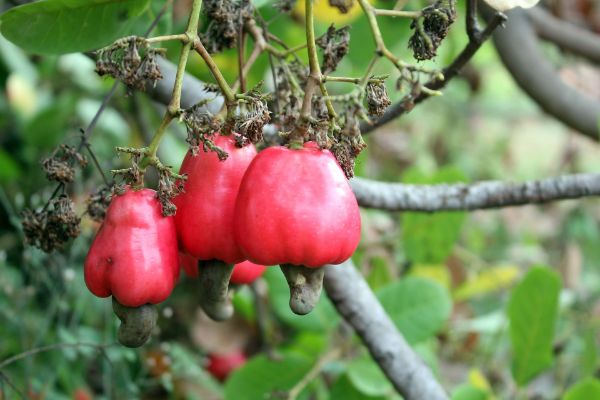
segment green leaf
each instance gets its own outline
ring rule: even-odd
[[[346,374],[339,377],[332,387],[329,396],[329,400],[336,400],[340,399],[347,400],[382,400],[388,398],[383,396],[373,396],[363,393],[356,388]]]
[[[468,384],[464,384],[459,386],[453,391],[452,395],[451,400],[488,400],[488,394],[483,390],[472,385]]]
[[[0,148],[0,183],[5,183],[12,180],[16,178],[21,174],[21,170],[17,162],[13,159],[11,155],[4,150]]]
[[[367,281],[372,290],[376,290],[379,288],[392,281],[392,277],[390,268],[388,264],[388,259],[380,256],[375,256],[370,260],[371,268],[369,272],[367,277]]]
[[[377,295],[382,305],[409,343],[413,344],[428,339],[440,330],[449,317],[452,307],[452,303],[448,291],[438,284],[428,279],[416,277],[408,277],[402,280],[389,284],[378,291]]]
[[[0,16],[0,32],[9,40],[18,46],[30,52],[40,54],[60,54],[93,50],[108,45],[118,38],[128,35],[135,20],[148,6],[150,0],[42,0],[12,8]]]
[[[270,396],[290,390],[293,386],[305,376],[312,366],[312,363],[305,357],[292,356],[288,355],[280,360],[270,360],[263,354],[252,359],[239,369],[235,371],[227,381],[225,388],[225,400],[251,399],[275,398],[275,396]]]
[[[563,398],[563,400],[583,400],[600,399],[600,380],[593,378],[587,378],[580,381],[574,385],[570,387]]]
[[[263,276],[267,283],[269,290],[269,298],[275,314],[285,323],[300,330],[318,331],[322,332],[330,329],[334,327],[339,319],[338,315],[330,302],[323,293],[317,305],[309,314],[302,316],[296,315],[290,310],[289,303],[289,289],[284,276],[278,267],[269,267]]]
[[[393,386],[377,364],[370,358],[360,358],[352,361],[347,368],[347,377],[358,391],[369,396],[381,396],[389,394],[393,392]]]
[[[508,307],[508,314],[510,325],[510,336],[513,352],[513,361],[512,372],[517,384],[523,385],[542,371],[551,366],[553,362],[552,343],[557,313],[560,288],[560,280],[557,274],[548,268],[544,267],[535,267],[530,270],[522,281],[513,290],[510,297]]]
[[[442,212],[429,215],[421,213],[402,213],[402,243],[407,258],[414,263],[435,264],[443,263],[452,251],[453,247],[459,236],[466,214],[462,212]],[[428,177],[416,170],[411,170],[404,175],[404,183],[427,184],[461,182],[465,180],[463,174],[455,168],[445,168],[439,170],[434,176]]]

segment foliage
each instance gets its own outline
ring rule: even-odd
[[[0,398],[18,397],[11,385],[29,397],[72,398],[79,390],[100,398],[264,398],[264,393],[281,394],[295,388],[316,367],[316,374],[298,393],[300,399],[399,399],[386,378],[324,294],[311,314],[301,317],[290,312],[288,291],[280,271],[272,266],[255,287],[239,289],[234,298],[236,314],[232,323],[212,324],[199,315],[195,282],[182,278],[171,299],[160,309],[159,326],[148,346],[133,351],[116,345],[116,325],[108,300],[91,297],[84,284],[82,265],[97,224],[85,215],[86,201],[101,185],[101,176],[89,165],[76,171],[75,182],[65,189],[74,195],[77,215],[82,217],[82,235],[59,252],[47,254],[25,245],[19,214],[26,208],[42,208],[56,186],[48,184],[39,165],[61,142],[76,147],[81,143],[79,129],[87,125],[114,81],[95,76],[93,63],[85,55],[64,53],[92,50],[128,34],[142,35],[165,1],[111,1],[45,0],[9,10],[2,17],[0,45],[0,85],[6,96],[0,98],[0,364],[16,354],[25,357],[0,368]],[[398,328],[457,400],[486,400],[523,397],[573,400],[598,398],[597,298],[600,294],[597,202],[581,202],[488,212],[392,215],[363,209],[363,239],[354,260]],[[366,138],[369,146],[357,160],[357,175],[413,183],[471,182],[486,179],[519,179],[555,174],[556,170],[589,171],[598,169],[598,147],[575,137],[565,127],[545,117],[515,86],[490,47],[484,47],[473,60],[473,71],[481,86],[469,86],[467,80],[453,82],[442,97],[419,106],[401,121]],[[155,106],[147,97],[120,89],[101,117],[89,143],[105,170],[126,167],[126,159],[114,157],[114,146],[139,146],[149,143],[148,127],[160,124]],[[365,16],[353,12],[334,17],[352,20],[349,54],[338,66],[338,74],[353,76],[364,71],[374,50]],[[206,354],[227,348],[243,349],[251,360],[221,384],[204,370]],[[269,1],[256,2],[274,34],[293,45],[302,44],[304,28],[298,17],[304,9],[298,4],[293,18],[281,17]],[[181,127],[170,126],[158,154],[176,168],[187,148]],[[466,41],[464,31],[454,26],[435,60],[420,64],[443,66],[458,53]],[[162,18],[154,35],[183,31],[186,13],[177,8]],[[230,49],[214,57],[227,80],[237,78],[237,52]],[[381,20],[381,33],[387,37],[409,38],[409,26],[391,18]],[[268,77],[268,58],[261,56],[247,77],[249,88]],[[212,79],[208,69],[197,55],[191,55],[189,71],[203,80]],[[316,32],[325,33],[332,18],[320,0]],[[388,43],[395,53],[410,57],[404,42]],[[392,83],[386,83],[392,101],[400,98]],[[29,355],[23,352],[49,345],[57,347]],[[169,42],[167,56],[177,60]],[[333,96],[346,93],[332,85]],[[72,8],[70,13],[61,13],[65,4]],[[373,74],[386,72],[377,64]]]

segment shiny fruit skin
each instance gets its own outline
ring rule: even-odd
[[[230,280],[231,283],[236,284],[250,284],[260,277],[266,271],[267,267],[265,266],[256,264],[249,261],[244,261],[244,262],[237,264],[234,266]]]
[[[184,192],[173,199],[177,209],[175,220],[181,249],[188,254],[200,260],[218,260],[231,264],[246,260],[233,238],[233,214],[239,187],[244,173],[256,154],[256,150],[252,144],[240,148],[236,147],[234,137],[215,134],[213,142],[229,154],[226,160],[220,161],[215,153],[201,148],[195,156],[189,150],[182,164],[180,174],[187,174],[187,179],[184,183]]]
[[[127,187],[123,194],[114,196],[107,210],[106,216],[90,248],[84,264],[84,276],[87,287],[97,297],[107,297],[112,295],[122,304],[129,307],[138,307],[147,303],[156,304],[165,300],[170,294],[179,275],[179,270],[177,236],[173,217],[164,217],[155,191],[150,189],[133,190]]]
[[[209,354],[208,359],[207,371],[217,379],[223,382],[231,372],[240,367],[245,363],[247,359],[243,352],[240,351],[228,354]]]
[[[360,214],[357,202],[344,174],[329,150],[320,150],[315,143],[308,142],[300,149],[291,149],[284,147],[271,147],[261,152],[254,160],[246,172],[238,195],[235,218],[235,239],[249,261],[263,265],[290,264],[317,267],[327,264],[338,264],[348,259],[354,252],[360,239]]]

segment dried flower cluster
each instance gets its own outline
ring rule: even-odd
[[[325,35],[322,36],[316,40],[316,44],[323,50],[323,55],[322,68],[324,73],[328,73],[336,70],[338,64],[348,52],[349,48],[350,37],[349,26],[347,26],[337,29],[332,25],[328,29]]]
[[[263,128],[270,120],[270,113],[267,104],[267,100],[271,97],[261,93],[262,81],[244,95],[244,102],[240,104],[240,111],[235,117],[233,128],[234,132],[237,133],[252,143],[256,143],[263,139]]]
[[[22,214],[22,224],[23,230],[27,243],[37,247],[46,252],[50,252],[56,249],[61,249],[68,240],[77,237],[80,232],[80,218],[75,214],[74,205],[70,198],[65,195],[62,195],[57,198],[51,200],[46,208],[40,211],[24,210]]]
[[[164,50],[152,48],[143,37],[130,36],[118,40],[111,45],[98,51],[98,58],[96,64],[96,72],[101,76],[108,75],[120,80],[126,84],[129,89],[141,90],[144,91],[147,85],[155,85],[157,81],[163,78],[162,74],[159,68],[156,60],[158,55],[163,55]]]
[[[184,191],[184,179],[176,179],[173,175],[169,167],[159,168],[159,181],[157,195],[162,207],[162,212],[163,216],[170,216],[175,215],[177,208],[172,201],[173,198]]]
[[[215,116],[205,109],[205,103],[199,103],[185,110],[182,114],[182,118],[187,130],[187,136],[186,140],[190,147],[194,155],[198,152],[201,145],[204,151],[212,151],[216,152],[220,160],[225,160],[228,156],[227,152],[215,145],[211,138],[213,135],[221,129],[221,123]]]
[[[353,6],[354,6],[355,2],[354,0],[329,0],[329,5],[336,8],[343,14],[344,14],[348,13]]]
[[[427,7],[422,10],[422,15],[420,19],[415,19],[412,23],[410,28],[416,30],[409,40],[409,46],[413,51],[414,59],[421,60],[427,60],[435,57],[438,48],[442,41],[446,36],[451,25],[455,21],[456,17],[455,0],[438,0],[436,3]],[[420,20],[422,18],[422,25]]]
[[[93,220],[98,222],[102,222],[106,214],[106,211],[109,205],[112,198],[112,192],[111,188],[106,187],[102,187],[95,193],[91,195],[87,202],[86,212]]]
[[[237,39],[241,27],[253,16],[254,8],[249,0],[242,0],[238,1],[230,0],[209,0],[203,2],[203,11],[209,22],[207,29],[204,33],[200,35],[202,41],[207,50],[211,53],[216,53],[234,47],[237,43]]]
[[[391,105],[391,101],[389,97],[386,89],[385,84],[382,80],[375,80],[368,83],[366,87],[366,94],[367,98],[368,112],[369,116],[378,117],[382,116],[385,112],[387,108]]]
[[[63,144],[56,149],[52,156],[47,158],[42,161],[42,167],[48,180],[63,183],[69,183],[73,181],[75,174],[74,163],[80,164],[78,165],[84,168],[87,164],[87,159],[74,148]]]

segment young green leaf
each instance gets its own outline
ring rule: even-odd
[[[225,388],[225,399],[251,399],[274,398],[287,392],[299,381],[303,378],[310,369],[312,365],[308,358],[288,355],[279,360],[271,360],[263,354],[252,359],[239,369],[234,372],[232,376],[228,379]]]
[[[563,398],[563,400],[583,400],[600,399],[600,380],[593,378],[587,378],[582,380],[570,387]]]
[[[12,8],[0,16],[0,32],[10,41],[27,51],[38,54],[60,54],[93,50],[108,45],[118,38],[131,34],[130,29],[138,16],[144,11],[149,4],[149,0],[42,0]]]
[[[430,215],[419,213],[402,213],[402,244],[407,257],[411,262],[427,264],[442,264],[450,254],[459,236],[462,225],[466,216],[465,212],[441,212]],[[405,183],[428,184],[461,182],[465,180],[461,171],[455,168],[446,168],[438,170],[432,177],[428,177],[413,169],[406,173],[403,179]]]
[[[558,301],[561,283],[558,275],[547,267],[535,267],[529,271],[521,283],[512,291],[508,306],[508,315],[510,323],[510,336],[513,352],[513,361],[512,372],[517,384],[521,386],[525,384],[539,373],[553,364],[552,343],[558,306]]]
[[[438,284],[428,279],[413,277],[408,277],[403,280],[391,283],[376,292],[381,304],[409,343],[413,344],[427,339],[440,330],[449,317],[452,307],[452,303],[448,291]]]

